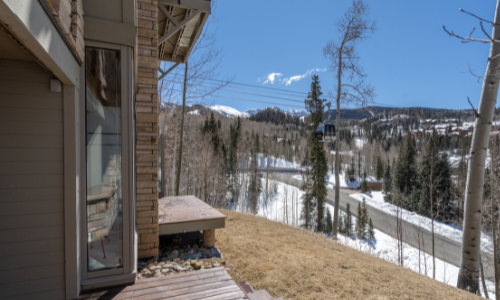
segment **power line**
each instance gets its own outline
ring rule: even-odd
[[[261,97],[270,98],[287,101],[301,103],[303,104],[304,102],[302,101],[285,98],[267,95],[251,93],[243,91],[234,90],[223,88],[219,88],[219,90],[221,90],[233,92],[240,93],[257,96]],[[213,88],[213,87],[201,85],[198,85],[196,86],[208,88]],[[173,81],[177,83],[181,83],[183,82],[177,81]]]
[[[264,103],[276,105],[284,105],[288,107],[305,108],[301,106],[300,106],[278,103],[263,101],[249,99],[234,97],[225,96],[221,95],[216,96],[229,99],[245,101],[254,102]],[[182,90],[178,90],[174,89],[173,90],[178,92],[182,92]],[[193,93],[202,95],[202,93],[191,92]]]
[[[293,97],[302,97],[299,95],[288,95],[281,92],[282,91],[289,93],[293,93],[307,95],[309,94],[307,93],[295,91],[291,91],[283,89],[267,87],[228,81],[213,79],[206,78],[203,80],[206,80],[225,83],[229,85],[233,84],[234,85],[239,85],[252,88],[245,88],[251,90],[260,89],[269,90],[269,92],[276,93]],[[302,101],[296,100],[283,98],[269,95],[256,94],[250,93],[243,91],[232,90],[221,88],[221,90],[246,94],[253,95],[261,97],[272,98],[287,101],[302,103],[305,103]],[[370,105],[373,106],[382,106],[391,107],[404,108],[404,106],[400,106],[392,104],[381,103],[377,102],[371,102]],[[326,99],[335,100],[334,98],[329,97],[325,96]],[[208,84],[215,84],[217,83],[205,82]],[[177,81],[173,81],[177,83],[183,83],[178,81]],[[202,87],[210,88],[212,87],[203,86]]]

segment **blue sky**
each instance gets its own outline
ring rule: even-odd
[[[370,38],[359,45],[360,62],[368,75],[368,82],[374,86],[377,94],[376,102],[387,105],[410,107],[418,106],[455,109],[468,108],[467,95],[477,108],[481,91],[481,85],[476,78],[466,72],[470,64],[477,74],[484,75],[489,49],[489,44],[475,43],[462,44],[458,39],[448,36],[442,29],[443,25],[459,34],[466,36],[476,26],[475,37],[484,38],[478,20],[459,11],[460,7],[487,19],[493,20],[496,1],[490,0],[473,1],[439,0],[402,1],[397,0],[368,1],[371,18],[376,20],[378,29]],[[314,69],[313,74],[319,75],[324,93],[335,88],[332,73],[323,70],[329,65],[321,51],[329,39],[338,40],[339,34],[335,24],[352,2],[341,0],[305,1],[285,0],[259,0],[249,1],[219,0],[213,15],[220,19],[214,24],[217,28],[217,43],[224,53],[220,71],[223,76],[234,76],[234,82],[308,93],[310,85],[310,76],[306,71]],[[268,104],[221,98],[215,96],[212,103],[231,106],[241,111],[272,106]],[[220,95],[280,103],[282,109],[297,108],[277,99],[266,99],[262,97],[221,91]],[[282,79],[305,74],[304,78],[287,84]],[[274,83],[265,82],[266,76],[273,73],[283,74],[275,77]],[[485,23],[485,27],[491,34],[491,26]],[[304,100],[299,96],[292,99]],[[258,90],[248,90],[254,94]]]

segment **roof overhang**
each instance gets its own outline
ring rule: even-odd
[[[210,12],[211,0],[158,0],[158,59],[162,61],[178,63],[185,63],[192,51],[202,31]]]

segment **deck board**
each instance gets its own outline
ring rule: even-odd
[[[193,196],[178,196],[176,197],[166,197],[159,199],[159,224],[166,224],[187,222],[211,220],[224,219],[227,217],[201,200]]]
[[[225,228],[225,222],[226,216],[201,200],[193,196],[177,196],[175,197],[165,197],[158,200],[159,212],[158,222],[159,226],[159,234],[163,235],[205,230],[221,228]]]
[[[157,277],[139,280],[132,285],[116,287],[101,291],[83,295],[78,299],[95,300],[109,300],[107,299],[120,300],[134,299],[141,300],[160,300],[164,299],[173,300],[192,300],[203,299],[207,300],[216,299],[248,299],[236,283],[232,279],[223,267],[214,268],[179,274]]]

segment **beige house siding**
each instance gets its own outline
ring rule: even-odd
[[[49,91],[49,82],[54,76],[34,62],[26,62],[0,59],[0,299],[65,299],[64,232],[63,171],[63,94]]]
[[[158,93],[157,89],[158,77],[157,24],[157,0],[136,0],[138,22],[137,53],[138,76],[137,83],[137,90],[135,102],[136,146],[136,180],[137,184],[136,209],[136,219],[138,234],[138,258],[158,256],[159,239],[158,234]]]

